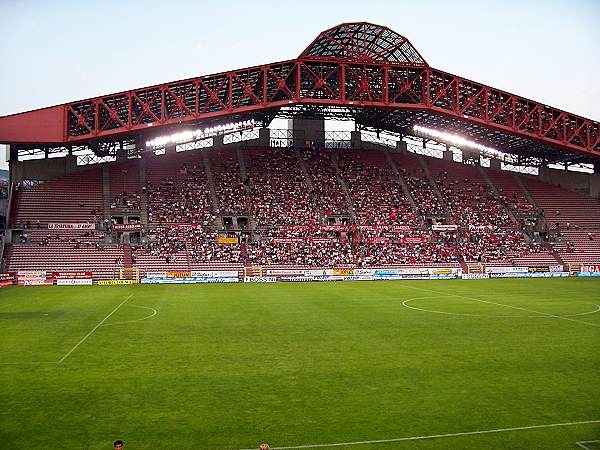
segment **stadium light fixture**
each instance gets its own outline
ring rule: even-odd
[[[467,148],[479,151],[481,155],[498,159],[503,160],[506,158],[507,154],[493,148],[485,146],[469,140],[461,136],[433,129],[419,125],[414,125],[413,130],[419,135],[436,139],[443,143],[449,144],[460,149]]]
[[[232,123],[222,124],[215,126],[202,129],[190,130],[180,132],[169,135],[160,136],[146,142],[146,147],[149,147],[155,150],[158,149],[163,148],[170,144],[179,144],[186,143],[230,132],[241,131],[254,128],[255,124],[255,119]]]

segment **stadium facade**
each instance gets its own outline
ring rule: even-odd
[[[116,278],[116,273],[136,269],[143,273],[180,273],[182,278],[194,278],[192,272],[245,269],[249,275],[281,274],[294,277],[294,270],[340,270],[335,276],[348,276],[344,268],[363,270],[411,267],[443,268],[485,274],[485,266],[524,266],[566,269],[600,263],[600,123],[430,67],[408,39],[385,27],[368,23],[345,23],[324,31],[295,59],[131,90],[0,118],[0,142],[9,144],[9,202],[3,261],[5,271],[92,272],[95,279]],[[354,131],[326,131],[325,120],[354,121]],[[268,127],[276,117],[290,119],[291,128],[279,131]],[[581,167],[586,173],[567,170]]]

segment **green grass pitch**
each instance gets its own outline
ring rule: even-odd
[[[6,288],[0,291],[0,449],[109,449],[116,438],[124,439],[126,449],[247,449],[267,441],[272,448],[382,440],[387,442],[329,447],[358,449],[578,449],[576,442],[600,440],[600,280],[582,279],[485,280],[183,285]],[[591,421],[570,425],[398,441],[393,439]]]

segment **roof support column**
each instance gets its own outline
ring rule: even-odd
[[[313,119],[292,119],[292,129],[296,137],[298,130],[304,130],[304,142],[301,144],[314,147],[324,147],[325,140],[324,121],[323,119],[311,120]]]

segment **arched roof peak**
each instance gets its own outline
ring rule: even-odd
[[[427,63],[407,38],[386,27],[366,22],[358,22],[356,23],[344,23],[324,31],[301,53],[300,58],[307,59],[339,60],[364,63],[375,62],[382,63],[428,67]]]

